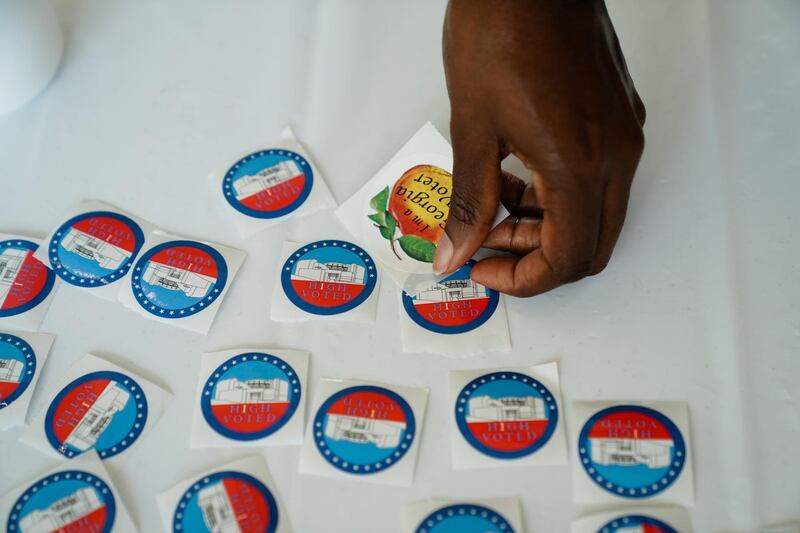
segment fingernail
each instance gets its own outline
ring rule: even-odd
[[[452,260],[454,248],[452,242],[446,233],[444,233],[441,238],[434,255],[433,266],[433,273],[436,275],[442,275],[448,268]]]

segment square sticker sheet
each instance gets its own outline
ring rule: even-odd
[[[226,213],[234,219],[241,236],[246,237],[276,224],[288,218],[306,216],[324,209],[334,209],[337,205],[319,171],[296,138],[290,127],[282,132],[280,139],[268,146],[258,147],[243,153],[222,170],[211,175],[211,183]]]
[[[89,292],[104,299],[114,301],[124,278],[142,248],[146,237],[154,228],[150,223],[105,203],[94,201],[88,201],[82,203],[66,217],[43,242],[34,256],[53,270],[67,284],[85,289]]]
[[[106,360],[88,353],[70,368],[47,402],[45,407],[23,431],[20,440],[56,459],[71,459],[91,450],[96,451],[103,460],[116,459],[139,441],[157,422],[171,395],[152,383]]]
[[[173,236],[160,231],[154,231],[147,238],[142,252],[118,296],[121,303],[147,318],[200,333],[207,334],[223,300],[246,256],[246,252],[218,244]]]
[[[34,331],[38,329],[49,307],[56,288],[56,276],[54,271],[34,255],[41,244],[40,240],[25,236],[0,233],[0,327],[9,327]]]
[[[39,378],[47,360],[55,336],[44,333],[28,333],[18,332],[12,333],[0,330],[0,430],[5,430],[12,427],[24,425],[30,402]]]
[[[513,497],[473,500],[456,500],[434,499],[412,503],[407,507],[404,531],[420,533],[525,533],[518,499]]]
[[[192,448],[279,445],[301,445],[303,437],[307,389],[306,380],[309,357],[308,352],[282,349],[245,348],[207,353],[202,356],[193,417],[191,444]]]
[[[572,525],[572,533],[673,533],[692,533],[691,523],[687,512],[683,509],[675,507],[636,507],[626,510],[620,510],[610,511],[593,514],[576,519]]]
[[[300,458],[300,473],[391,485],[410,486],[413,479],[427,400],[428,390],[422,389],[351,380],[321,379],[317,388]]]
[[[125,506],[102,463],[94,453],[81,456],[68,464],[63,464],[12,490],[0,499],[0,524],[4,524],[8,533],[25,532],[86,532],[91,531],[115,533],[135,533],[136,529]]]
[[[431,275],[410,275],[404,282],[403,289],[398,291],[400,296],[400,326],[403,352],[419,352],[436,353],[453,357],[462,357],[491,351],[502,352],[512,349],[503,295],[470,279],[470,272],[476,261],[472,260],[457,271],[443,278],[437,278]]]
[[[636,503],[658,502],[690,506],[694,504],[694,490],[688,408],[685,402],[575,402],[570,420],[574,496],[577,503],[590,504],[631,502]]]
[[[369,254],[381,263],[388,274],[401,285],[409,274],[432,274],[433,255],[442,235],[449,212],[449,204],[452,191],[452,149],[446,140],[429,121],[422,126],[382,169],[336,211],[337,216]]]
[[[215,468],[188,478],[158,496],[157,501],[165,531],[184,531],[188,533],[213,532],[260,532],[291,533],[292,529],[286,511],[264,459],[259,456],[251,456]]]
[[[380,280],[379,269],[372,257],[362,248],[348,241],[328,239],[308,243],[284,242],[272,296],[270,319],[279,322],[297,322],[318,318],[347,320],[370,323],[375,321]]]
[[[449,395],[451,407],[450,430],[453,468],[460,469],[509,466],[509,467],[565,464],[567,458],[565,432],[557,362],[528,367],[454,371],[449,373]]]

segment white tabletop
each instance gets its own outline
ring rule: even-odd
[[[440,55],[443,2],[307,1],[283,2],[111,2],[72,0],[57,4],[68,39],[62,66],[50,89],[26,106],[0,118],[1,230],[44,236],[73,204],[87,198],[107,200],[170,231],[245,248],[250,254],[208,337],[143,319],[118,305],[62,285],[41,330],[58,336],[31,407],[35,412],[67,368],[89,350],[124,365],[173,391],[175,397],[159,424],[111,473],[141,531],[160,531],[154,496],[184,477],[247,452],[187,448],[199,353],[243,345],[292,347],[311,351],[311,387],[321,377],[355,377],[431,388],[414,486],[408,490],[298,475],[298,447],[263,449],[297,532],[393,531],[407,502],[428,497],[520,496],[528,531],[564,532],[573,517],[587,510],[572,503],[570,466],[453,472],[450,467],[445,384],[447,370],[560,361],[567,418],[573,400],[684,400],[690,404],[697,498],[691,513],[696,531],[746,530],[798,517],[800,416],[800,266],[798,132],[798,4],[784,3],[613,1],[611,9],[632,73],[648,109],[647,146],[632,192],[627,222],[611,265],[602,275],[529,300],[507,300],[513,351],[458,360],[425,354],[404,354],[400,349],[396,287],[384,282],[375,326],[326,321],[282,326],[268,320],[273,277],[281,241],[348,236],[330,211],[282,225],[250,240],[238,239],[232,221],[212,209],[219,200],[207,187],[205,177],[243,150],[272,140],[289,123],[310,151],[340,203],[359,188],[424,121],[431,120],[446,133],[449,113]],[[19,429],[0,434],[0,493],[53,466],[46,457],[18,443]]]

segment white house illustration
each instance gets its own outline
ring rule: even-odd
[[[184,293],[187,297],[196,298],[202,298],[207,294],[212,284],[215,280],[211,277],[191,272],[187,270],[172,267],[151,261],[146,268],[142,276],[142,280],[148,284],[161,287],[169,290],[180,291]]]
[[[353,264],[332,262],[322,263],[312,259],[302,260],[297,262],[295,270],[291,277],[297,280],[305,280],[323,282],[352,283],[350,284],[364,284],[365,274],[365,270],[363,266],[357,264]]]
[[[466,422],[494,422],[543,420],[547,419],[544,401],[540,398],[534,396],[493,398],[487,395],[471,397],[468,403],[469,413]]]
[[[27,255],[27,251],[13,248],[7,248],[0,253],[0,305],[2,305],[16,278],[18,273],[22,266]]]
[[[470,279],[459,279],[457,280],[445,280],[419,290],[410,294],[415,304],[421,304],[447,302],[483,298],[489,297],[486,287]]]
[[[303,174],[297,165],[294,160],[287,160],[263,169],[253,175],[247,175],[240,178],[233,182],[233,187],[235,191],[237,199],[240,200],[268,189],[281,183]]]
[[[81,451],[86,451],[94,446],[102,433],[106,430],[115,415],[123,410],[130,398],[130,393],[112,381],[106,387],[82,417],[77,425],[70,433],[64,443]]]
[[[668,439],[610,438],[591,438],[591,458],[594,463],[606,466],[612,465],[623,466],[630,466],[643,465],[649,468],[661,468],[669,466],[671,461],[671,453],[673,446],[673,441]]]
[[[92,488],[87,487],[78,490],[69,495],[57,500],[44,509],[36,509],[21,519],[19,523],[20,529],[23,533],[48,533],[65,530],[65,527],[99,509],[104,505],[99,498],[97,492]]]
[[[645,529],[646,525],[639,525],[637,526],[631,526],[623,527],[615,529],[615,533],[650,533],[650,528]]]
[[[64,250],[74,253],[88,259],[96,262],[101,267],[105,269],[113,270],[118,268],[129,258],[131,254],[125,250],[74,228],[70,228],[63,238],[60,244]]]
[[[218,482],[203,489],[198,492],[198,503],[205,525],[211,533],[240,533],[240,529],[236,517],[234,509],[222,482]]]
[[[359,443],[371,443],[380,448],[393,448],[399,445],[402,432],[405,428],[405,423],[383,420],[378,420],[340,415],[328,415],[325,431],[325,435],[331,439]]]
[[[22,374],[24,370],[24,364],[16,359],[0,359],[0,381],[19,383],[21,380]]]
[[[289,383],[279,378],[265,379],[253,379],[242,381],[235,378],[218,381],[211,404],[238,404],[261,403],[289,402]]]

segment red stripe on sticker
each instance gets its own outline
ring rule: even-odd
[[[24,305],[36,297],[43,289],[47,280],[47,267],[32,255],[35,252],[28,250],[22,264],[13,281],[4,301],[3,300],[1,309],[11,309]]]
[[[286,207],[295,201],[301,194],[305,185],[305,174],[301,174],[240,200],[241,204],[251,209],[259,211],[274,211]]]
[[[53,533],[98,533],[103,531],[107,518],[107,509],[105,505],[88,514],[54,531]]]
[[[488,306],[490,298],[479,298],[446,302],[425,303],[415,304],[414,309],[421,315],[423,319],[431,323],[444,326],[460,326],[471,322],[481,316]]]
[[[328,414],[333,414],[380,420],[386,420],[398,422],[406,422],[405,415],[400,405],[389,397],[379,393],[366,391],[362,391],[345,395],[332,404],[328,410]]]
[[[64,443],[72,431],[80,422],[83,416],[90,410],[92,406],[111,381],[107,379],[97,379],[80,384],[68,392],[55,410],[52,429],[58,441]]]
[[[188,246],[174,246],[159,251],[152,256],[150,260],[170,267],[214,278],[218,277],[217,265],[213,258],[203,250]]]
[[[85,218],[73,224],[72,227],[84,233],[132,253],[136,247],[136,242],[135,235],[131,228],[121,221],[115,218],[98,216],[96,217]]]
[[[673,439],[672,435],[666,427],[656,419],[646,414],[632,411],[630,412],[618,412],[607,415],[595,423],[589,432],[589,438],[608,438],[617,439],[621,438],[632,439]]]
[[[0,402],[4,401],[7,398],[19,387],[19,382],[0,381]]]
[[[642,527],[642,533],[665,533],[665,531],[660,527],[655,525],[647,524],[643,524]]]
[[[365,285],[348,283],[311,281],[292,279],[291,282],[295,293],[303,300],[313,305],[321,307],[334,307],[343,305],[349,302],[363,292]]]
[[[271,520],[268,504],[261,492],[246,481],[230,478],[222,481],[224,487],[232,506],[235,518],[239,526],[241,533],[260,533],[267,530]]]
[[[250,433],[261,431],[269,428],[281,420],[289,408],[290,402],[275,402],[270,403],[226,404],[211,405],[211,408],[215,418],[222,426],[235,432]]]
[[[482,444],[492,449],[507,452],[513,452],[527,448],[540,440],[548,425],[548,420],[535,420],[533,421],[510,421],[472,422],[467,424],[472,435]]]

